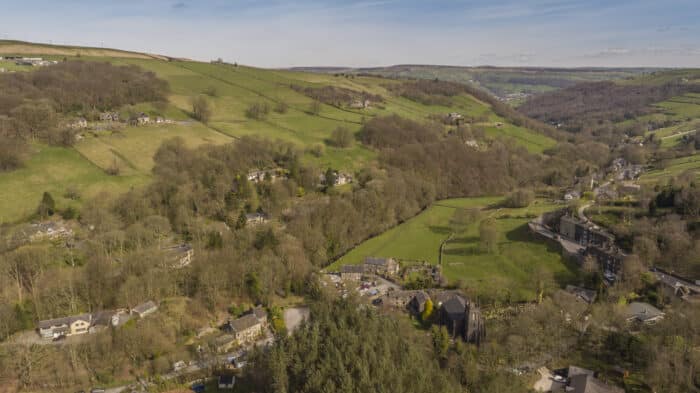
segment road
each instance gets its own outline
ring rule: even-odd
[[[689,130],[691,131],[682,132],[667,136],[660,138],[663,139],[668,139],[677,137],[685,135],[692,133],[694,133],[698,130]]]
[[[588,222],[589,220],[585,215],[585,210],[594,204],[592,203],[594,202],[589,202],[579,207],[577,213],[580,219],[585,222]]]

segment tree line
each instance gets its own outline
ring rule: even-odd
[[[599,137],[610,142],[618,140],[621,135],[643,135],[647,130],[638,130],[633,127],[614,125],[627,120],[635,119],[655,110],[649,105],[691,92],[700,92],[700,85],[686,83],[676,80],[661,84],[625,84],[608,81],[582,83],[563,89],[534,96],[517,108],[519,112],[529,117],[546,123],[561,124],[562,128],[570,132]]]

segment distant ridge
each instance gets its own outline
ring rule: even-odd
[[[52,44],[28,42],[16,40],[0,40],[0,55],[35,55],[58,56],[75,56],[79,55],[83,56],[102,57],[130,58],[151,59],[162,60],[166,61],[171,60],[187,60],[160,55],[131,51],[109,48],[90,47],[86,46],[56,45]]]
[[[646,67],[589,67],[585,66],[577,67],[519,66],[504,66],[482,65],[474,66],[415,64],[395,64],[397,65],[365,67],[325,66],[302,66],[283,68],[287,70],[311,72],[359,72],[388,71],[392,70],[397,71],[415,69],[440,69],[463,70],[509,70],[526,71],[569,72],[573,71],[582,72],[608,72],[612,71],[629,72],[646,72],[657,71],[672,68]]]

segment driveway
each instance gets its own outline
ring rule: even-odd
[[[290,335],[297,329],[304,320],[308,319],[310,312],[309,307],[293,307],[285,309],[283,317],[287,330]]]
[[[554,390],[560,390],[565,386],[563,382],[559,382],[554,380],[554,376],[548,368],[542,367],[537,370],[541,377],[534,385],[533,387],[535,391],[544,392],[550,392]]]

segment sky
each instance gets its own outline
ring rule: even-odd
[[[405,0],[122,0],[0,0],[0,39],[14,39],[49,43],[108,47],[203,60],[222,58],[226,61],[263,67],[322,66],[362,67],[413,64],[582,67],[599,66],[700,67],[700,0],[441,0],[427,1]]]

